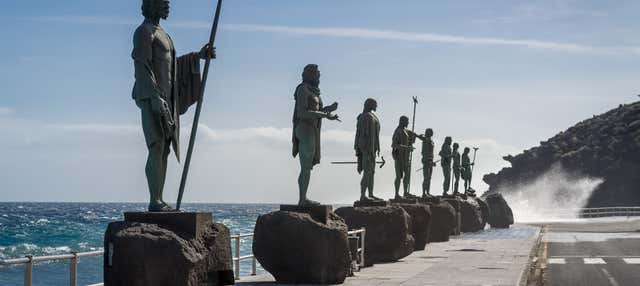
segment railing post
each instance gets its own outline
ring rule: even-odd
[[[70,259],[70,273],[69,280],[70,286],[77,286],[77,270],[78,260],[78,256],[76,252],[72,252],[73,258]]]
[[[236,256],[235,267],[235,274],[236,280],[239,280],[240,276],[240,233],[238,233],[236,238],[235,245],[235,251]]]
[[[255,256],[252,256],[252,271],[251,275],[253,276],[257,275],[257,264]]]
[[[29,261],[25,264],[24,275],[24,286],[32,286],[32,281],[33,261],[33,256],[31,255],[27,255],[26,257]]]
[[[365,256],[365,242],[366,228],[362,228],[361,239],[361,250],[362,248],[361,255],[361,267],[364,267],[365,265],[365,260],[364,262]]]

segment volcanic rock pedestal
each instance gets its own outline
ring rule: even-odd
[[[488,221],[488,219],[490,215],[490,211],[487,203],[483,200],[479,198],[475,197],[474,199],[475,199],[479,206],[481,211],[482,217],[482,225],[481,229],[484,229]]]
[[[412,235],[412,227],[411,218],[404,209],[398,206],[389,206],[387,207],[343,207],[336,210],[336,214],[343,218],[350,229],[359,229],[363,227],[366,229],[365,242],[365,266],[370,266],[376,263],[383,262],[393,262],[407,256],[413,252],[415,241]]]
[[[449,204],[454,208],[455,212],[455,226],[451,233],[451,235],[460,235],[461,231],[461,227],[462,221],[461,214],[460,209],[461,211],[461,199],[457,196],[448,196],[442,198],[443,201]]]
[[[350,271],[351,261],[349,242],[347,236],[347,227],[344,220],[331,211],[331,206],[296,207],[283,205],[280,210],[259,216],[255,226],[253,244],[253,253],[263,268],[273,275],[278,283],[303,284],[338,284],[343,282]],[[326,223],[317,218],[321,214]]]
[[[414,246],[414,250],[424,250],[428,242],[430,230],[431,212],[429,205],[425,204],[393,204],[403,208],[409,215],[411,219],[411,226],[412,231],[411,233],[414,238],[415,242]]]
[[[442,201],[438,203],[433,203],[429,204],[432,216],[430,225],[429,242],[448,242],[453,229],[457,227],[456,220],[456,211],[449,203]]]
[[[504,198],[500,193],[494,193],[486,196],[486,201],[489,207],[489,217],[488,222],[492,228],[509,228],[510,225],[514,223],[513,212]]]
[[[143,286],[147,285],[162,286],[185,285],[189,286],[212,285],[233,285],[234,281],[229,230],[224,225],[212,222],[212,214],[207,212],[190,213],[186,212],[158,213],[138,212],[134,213],[125,213],[125,221],[113,222],[109,224],[104,236],[104,286]]]
[[[461,218],[461,232],[476,232],[482,230],[484,227],[482,216],[482,211],[479,204],[475,199],[476,198],[468,197],[465,199],[461,200],[461,206],[460,210]]]

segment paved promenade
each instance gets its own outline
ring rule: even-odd
[[[529,260],[529,256],[536,243],[540,229],[532,226],[516,225],[510,229],[502,230],[490,230],[454,237],[448,242],[428,244],[426,251],[418,251],[395,263],[379,264],[366,268],[356,273],[356,277],[348,277],[343,285],[436,285],[440,286],[457,285],[518,285]],[[273,282],[274,278],[266,274],[265,276],[247,277],[239,281],[237,285],[280,285]]]

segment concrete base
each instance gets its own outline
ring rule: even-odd
[[[201,234],[209,227],[212,222],[212,212],[125,212],[124,215],[125,222],[134,222],[150,224],[156,224],[171,231],[179,233],[183,236],[190,238],[194,238]]]
[[[379,206],[384,207],[389,205],[389,202],[385,201],[355,201],[353,205],[355,207],[375,207]]]
[[[418,199],[411,199],[405,198],[401,198],[399,199],[389,199],[389,202],[392,204],[416,204],[418,203]]]
[[[280,205],[280,211],[296,212],[301,213],[306,213],[310,215],[313,219],[324,224],[326,224],[329,218],[329,214],[333,212],[332,206],[328,205],[309,206],[291,205]]]
[[[212,285],[231,285],[235,282],[232,262],[230,234],[228,228],[221,224],[212,222],[211,212],[199,213],[125,213],[125,221],[113,222],[109,224],[104,237],[104,260],[103,273],[105,286],[143,286],[148,285],[163,286],[184,285],[189,286]]]
[[[420,203],[431,204],[440,204],[441,200],[440,197],[432,196],[433,197],[423,198],[418,199],[419,204]]]

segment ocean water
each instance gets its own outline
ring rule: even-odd
[[[146,204],[140,203],[41,203],[19,202],[0,202],[0,260],[24,257],[26,255],[37,256],[99,250],[103,250],[103,235],[109,222],[122,220],[124,211],[146,211]],[[232,233],[252,233],[258,215],[278,209],[278,205],[258,204],[184,204],[183,211],[211,211],[215,221],[225,224]],[[34,263],[33,281],[36,286],[68,285],[69,267],[68,261]],[[102,256],[79,259],[78,282],[80,286],[102,282]],[[23,265],[0,267],[0,285],[23,285]],[[241,255],[251,254],[251,237],[241,240]],[[241,275],[248,275],[251,270],[251,260],[246,260],[241,263]],[[260,273],[265,271],[259,268]]]

